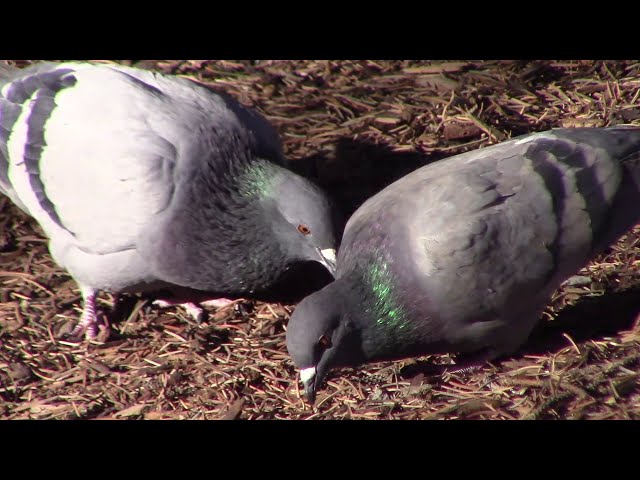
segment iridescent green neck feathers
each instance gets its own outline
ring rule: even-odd
[[[252,162],[247,167],[239,176],[238,180],[238,190],[241,195],[245,197],[259,196],[262,197],[268,196],[272,193],[276,177],[273,170],[278,168],[267,162]]]
[[[389,262],[382,259],[378,259],[369,265],[364,275],[365,288],[367,288],[369,301],[365,301],[364,308],[367,317],[375,319],[376,327],[386,330],[394,330],[399,333],[409,333],[411,329],[411,324],[407,319],[408,316],[405,308],[401,302],[397,286],[394,281]]]

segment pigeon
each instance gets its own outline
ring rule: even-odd
[[[289,287],[298,289],[319,271],[308,266],[317,265],[328,278],[321,286],[334,279],[336,239],[333,208],[324,191],[286,167],[278,134],[265,118],[224,93],[186,78],[109,63],[42,63],[21,70],[4,67],[0,73],[0,191],[39,223],[49,239],[49,249],[54,261],[67,270],[80,287],[84,308],[73,334],[93,338],[97,334],[96,295],[100,292],[179,292],[178,298],[243,298],[268,299],[286,294]]]
[[[299,303],[289,321],[286,339],[288,352],[299,371],[308,400],[313,403],[320,384],[333,367],[356,367],[366,363],[445,353],[465,354],[472,366],[515,352],[525,342],[555,290],[564,281],[640,221],[640,127],[618,126],[606,128],[554,129],[525,136],[429,164],[401,178],[365,202],[347,222],[338,254],[336,280]]]

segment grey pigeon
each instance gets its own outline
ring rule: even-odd
[[[533,134],[429,164],[405,176],[365,202],[348,221],[338,256],[336,281],[305,298],[297,307],[288,324],[287,346],[312,403],[317,389],[330,368],[437,353],[460,352],[480,362],[514,352],[528,337],[552,295],[561,283],[640,221],[640,127],[620,126],[601,129],[559,129]]]
[[[50,254],[79,284],[84,301],[83,314],[74,334],[84,331],[89,338],[96,335],[95,298],[99,291],[124,292],[181,291],[181,297],[229,297],[268,298],[287,293],[288,286],[299,289],[305,266],[322,264],[320,271],[334,270],[336,244],[331,205],[322,190],[284,167],[280,141],[275,129],[260,115],[226,95],[187,79],[113,64],[47,63],[21,70],[2,71],[0,83],[0,191],[38,221],[49,238]]]

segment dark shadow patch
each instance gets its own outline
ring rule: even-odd
[[[585,298],[575,305],[565,308],[553,321],[541,321],[537,324],[526,343],[512,355],[504,356],[491,361],[495,365],[512,357],[519,358],[528,355],[542,355],[547,356],[558,350],[565,348],[570,344],[564,333],[578,344],[585,341],[615,336],[631,328],[640,312],[640,286],[626,291],[610,293],[602,296]],[[441,376],[446,370],[451,371],[471,365],[483,368],[489,365],[482,358],[485,352],[477,352],[472,354],[455,356],[456,363],[450,365],[436,364],[429,360],[422,360],[406,365],[399,373],[404,378],[410,378],[420,374],[431,377]]]
[[[268,292],[257,292],[250,297],[255,299],[267,302],[296,303],[312,293],[319,290],[333,281],[333,276],[328,272],[327,268],[318,262],[312,261],[308,262],[303,262],[292,266],[274,285],[270,287]]]
[[[561,80],[566,76],[566,72],[563,68],[554,66],[546,61],[527,61],[518,61],[516,72],[513,72],[518,79],[526,84],[529,90],[533,91],[546,89],[549,85]]]
[[[103,312],[108,316],[110,325],[125,322],[129,317],[140,300],[139,297],[131,295],[118,295],[112,310]],[[141,308],[144,308],[144,304]]]
[[[450,156],[445,153],[435,153],[429,156],[418,152],[397,152],[387,145],[344,137],[336,141],[333,154],[316,154],[290,162],[290,168],[297,173],[312,180],[326,191],[343,216],[345,222],[362,203],[395,181],[413,171],[436,160]]]
[[[518,355],[535,354],[544,354],[568,346],[568,340],[563,334],[569,335],[576,343],[606,336],[615,336],[630,328],[640,312],[640,286],[632,289],[620,292],[608,293],[602,296],[585,298],[575,305],[563,309],[553,321],[540,322],[535,328],[526,344],[518,351]]]

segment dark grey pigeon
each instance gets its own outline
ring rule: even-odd
[[[96,334],[95,298],[98,291],[127,292],[180,291],[180,298],[239,298],[278,299],[312,280],[303,273],[310,264],[323,265],[318,273],[334,270],[336,241],[330,204],[322,190],[282,166],[284,161],[277,133],[263,117],[226,95],[187,79],[113,64],[51,63],[0,74],[0,190],[38,221],[49,238],[52,257],[78,281],[84,301],[83,313],[75,335],[85,331],[89,338]]]
[[[562,282],[640,221],[640,127],[621,126],[601,129],[558,129],[526,136],[430,164],[407,175],[365,202],[348,221],[338,257],[336,281],[301,301],[288,324],[287,347],[298,369],[311,402],[320,383],[331,368],[452,351],[467,354],[477,363],[513,352],[526,340],[552,295]]]

